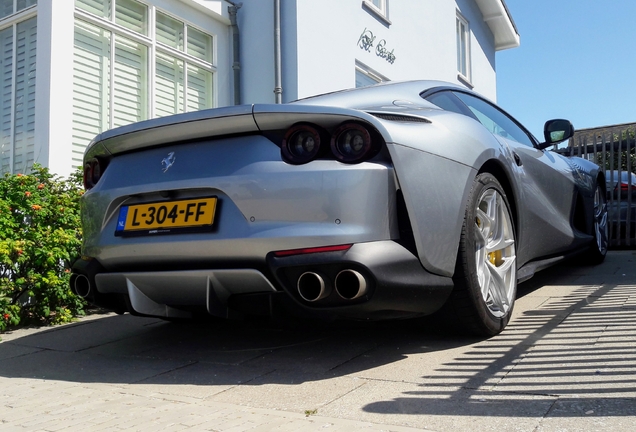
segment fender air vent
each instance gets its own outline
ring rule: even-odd
[[[401,122],[429,123],[431,123],[430,121],[424,118],[412,116],[397,114],[373,113],[369,113],[372,115],[379,118],[390,121]]]

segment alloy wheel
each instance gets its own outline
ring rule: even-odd
[[[594,226],[596,245],[599,252],[604,254],[608,246],[608,211],[605,196],[599,184],[595,190],[594,199]]]
[[[513,305],[516,288],[516,259],[515,242],[511,215],[503,198],[495,189],[486,189],[478,199],[475,218],[475,252],[477,277],[482,298],[487,308],[494,317],[500,318],[506,315]]]

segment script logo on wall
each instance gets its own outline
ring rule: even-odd
[[[392,65],[396,59],[396,57],[394,54],[394,48],[390,52],[386,47],[387,43],[385,39],[381,39],[375,46],[375,54],[379,57],[383,58]],[[366,50],[364,51],[370,52],[374,45],[376,38],[372,31],[365,28],[360,36],[357,44],[360,48]]]

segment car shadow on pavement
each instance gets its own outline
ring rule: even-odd
[[[361,323],[304,324],[292,326],[269,321],[234,321],[218,320],[172,323],[160,319],[111,314],[100,318],[53,328],[17,338],[6,338],[0,345],[0,376],[81,382],[120,383],[124,384],[151,383],[201,385],[243,385],[271,383],[289,384],[323,379],[339,375],[343,365],[356,362],[359,357],[372,358],[372,365],[365,364],[361,367],[372,367],[400,361],[405,355],[398,350],[385,350],[385,346],[419,342],[423,351],[434,351],[465,346],[481,339],[470,337],[445,337],[433,329],[423,328],[408,321]]]
[[[295,404],[296,393],[288,395],[289,405],[275,405],[292,387],[309,398],[315,406],[324,406],[321,412],[373,421],[376,416],[394,415],[469,416],[487,417],[516,415],[526,417],[595,415],[616,416],[636,415],[636,258],[631,251],[610,256],[604,265],[588,269],[569,264],[557,266],[520,285],[516,313],[504,333],[487,340],[449,334],[421,320],[367,323],[338,323],[327,326],[285,326],[270,322],[223,321],[172,323],[152,318],[110,315],[15,337],[8,335],[0,345],[0,377],[88,384],[97,383],[148,389],[158,393],[193,395],[233,403],[248,401],[258,406],[286,409]],[[283,395],[272,396],[266,392],[278,391]]]

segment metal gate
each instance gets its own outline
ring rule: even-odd
[[[581,157],[597,163],[600,167],[605,168],[610,237],[610,246],[616,248],[636,248],[636,173],[636,145],[635,132],[634,128],[620,129],[603,128],[600,132],[593,133],[578,131],[570,141],[569,146],[558,150],[562,154]]]

